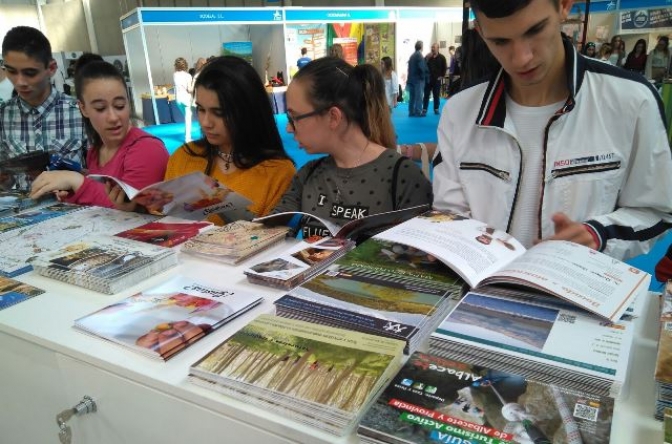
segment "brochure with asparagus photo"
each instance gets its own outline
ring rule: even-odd
[[[239,213],[242,215],[246,208],[252,201],[220,184],[214,179],[200,172],[194,172],[173,179],[153,184],[139,190],[115,177],[104,175],[90,175],[86,177],[102,182],[112,181],[119,185],[126,194],[129,199],[147,208],[152,214],[173,216],[193,220],[201,220],[212,214],[225,213],[230,220],[239,219],[235,215]]]
[[[544,241],[526,250],[521,243],[505,232],[494,229],[481,222],[450,212],[430,211],[377,234],[375,238],[407,245],[421,250],[437,258],[453,269],[473,288],[486,293],[488,287],[506,284],[526,287],[559,297],[594,314],[613,321],[618,320],[637,296],[647,291],[651,276],[647,273],[592,249],[575,243],[564,241]]]

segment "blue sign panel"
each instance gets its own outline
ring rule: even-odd
[[[639,9],[672,7],[672,1],[668,0],[621,0],[619,6],[620,10],[633,9]]]
[[[672,9],[667,8],[663,9],[650,9],[627,11],[621,12],[621,29],[625,30],[626,29],[631,30],[635,29],[647,32],[656,28],[667,28],[672,27]]]
[[[126,29],[134,25],[139,23],[138,11],[137,13],[137,11],[126,17],[121,20],[121,26],[122,30]]]
[[[285,21],[300,22],[336,22],[367,21],[374,20],[383,21],[396,20],[396,10],[388,9],[357,9],[352,8],[348,9],[285,9]]]
[[[228,22],[282,22],[282,9],[267,9],[262,10],[204,9],[180,9],[158,10],[141,10],[143,24],[171,23],[190,23],[203,22],[207,23]]]
[[[590,14],[597,13],[611,12],[615,12],[617,8],[617,4],[616,0],[607,0],[603,1],[591,1],[589,10]],[[577,15],[585,13],[585,3],[575,3],[571,9],[570,16]]]
[[[459,7],[453,8],[423,8],[405,9],[403,8],[399,9],[399,19],[413,19],[417,20],[421,19],[431,21],[433,22],[438,21],[453,20],[460,21],[462,20],[463,8]],[[474,20],[475,18],[472,10],[469,11],[469,20]]]

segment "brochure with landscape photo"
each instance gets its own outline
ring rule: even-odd
[[[44,293],[44,290],[10,278],[0,277],[0,310],[4,309],[18,303],[38,295]]]
[[[430,211],[377,234],[375,238],[414,247],[446,263],[471,286],[485,292],[487,287],[505,284],[530,288],[562,298],[596,315],[615,321],[621,317],[636,297],[647,292],[651,276],[647,273],[597,251],[575,243],[564,241],[544,241],[527,250],[507,233],[489,227],[484,223],[450,212]]]
[[[358,434],[368,442],[401,443],[569,443],[599,444],[609,442],[614,406],[613,399],[539,383],[514,374],[493,370],[485,366],[469,364],[428,354],[415,352],[360,421]]]
[[[229,321],[259,304],[263,298],[248,292],[216,285],[182,276],[176,276],[165,283],[129,297],[76,320],[74,326],[77,329],[123,346],[151,357],[166,360]]]
[[[202,221],[204,222],[191,221],[170,216],[167,216],[159,220],[147,223],[137,227],[115,234],[115,236],[136,240],[147,243],[167,247],[173,247],[183,243],[197,235],[204,230],[213,226],[212,222]]]
[[[168,215],[193,220],[202,220],[211,214],[226,213],[229,220],[235,220],[237,214],[242,214],[251,202],[250,200],[220,184],[214,179],[201,172],[194,172],[189,174],[147,186],[139,190],[120,180],[111,176],[103,175],[90,175],[86,177],[103,182],[112,181],[119,185],[126,194],[129,199],[147,208],[151,213],[159,215]]]

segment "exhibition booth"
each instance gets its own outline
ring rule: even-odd
[[[301,48],[305,47],[311,60],[327,55],[328,48],[337,42],[343,47],[346,60],[353,64],[362,63],[379,64],[382,57],[389,56],[393,59],[401,82],[405,83],[407,61],[417,40],[423,40],[427,52],[431,42],[439,42],[442,54],[448,55],[448,47],[455,44],[461,34],[463,8],[278,8],[138,8],[120,18],[131,83],[134,91],[133,103],[136,114],[147,124],[181,122],[183,118],[172,101],[172,80],[174,59],[184,57],[192,66],[197,59],[229,53],[246,57],[269,87],[269,98],[276,112],[281,113],[285,111],[283,84],[287,83],[298,69],[296,62],[301,56]]]

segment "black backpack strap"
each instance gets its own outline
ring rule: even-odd
[[[399,209],[396,197],[397,197],[397,185],[399,169],[401,165],[405,158],[400,156],[397,160],[394,166],[392,177],[392,181],[391,194],[393,206],[393,210]]]

